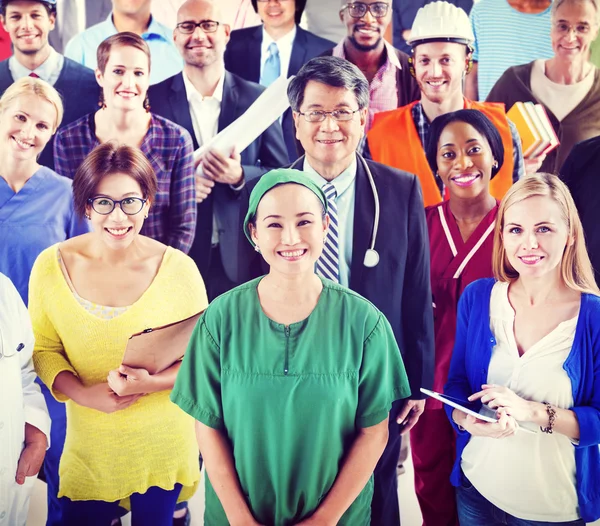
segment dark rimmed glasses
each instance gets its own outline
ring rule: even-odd
[[[306,112],[298,112],[298,114],[303,116],[307,122],[315,123],[316,122],[324,122],[327,116],[331,116],[335,121],[339,121],[343,122],[352,120],[354,114],[361,110],[360,109],[354,110],[342,109],[338,109],[340,110],[326,111],[317,110]]]
[[[216,32],[221,22],[210,20],[203,20],[197,23],[192,21],[185,21],[177,24],[176,27],[181,33],[186,34],[192,34],[199,26],[204,33],[212,33]]]
[[[351,17],[359,19],[364,17],[368,11],[375,18],[382,18],[386,16],[390,7],[388,3],[384,2],[377,2],[369,4],[361,2],[353,2],[345,5],[341,8],[342,12],[345,8]]]
[[[129,216],[138,214],[143,208],[147,200],[137,197],[128,197],[121,200],[114,200],[108,197],[100,196],[99,197],[89,198],[87,202],[95,212],[101,215],[110,215],[118,204],[122,211]]]

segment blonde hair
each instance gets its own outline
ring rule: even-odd
[[[52,132],[54,134],[62,122],[64,111],[62,100],[60,95],[55,88],[46,82],[38,78],[28,77],[23,77],[10,85],[5,91],[0,99],[0,113],[3,113],[6,108],[16,99],[21,96],[27,94],[32,94],[47,101],[53,105],[56,111],[56,118]]]
[[[583,228],[573,199],[567,187],[557,176],[546,173],[537,173],[523,178],[513,185],[505,195],[500,205],[495,227],[492,261],[494,276],[498,281],[509,282],[514,281],[519,275],[509,262],[504,249],[502,236],[505,212],[511,206],[532,197],[540,196],[549,197],[559,205],[562,217],[567,227],[569,236],[573,242],[565,247],[560,265],[560,275],[565,285],[571,289],[578,292],[600,295],[600,291],[595,281],[593,269],[586,249]]]

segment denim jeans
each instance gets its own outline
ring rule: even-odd
[[[135,493],[130,496],[132,519],[132,526],[171,526],[177,499],[182,488],[181,484],[176,484],[173,490],[166,490],[156,487],[151,487],[143,494]],[[63,526],[110,526],[113,519],[123,514],[123,510],[119,505],[119,501],[114,502],[96,501],[73,501],[63,496],[59,501],[61,506]]]
[[[575,526],[585,526],[585,522],[581,519],[573,521],[563,522],[549,522],[526,520],[517,518],[503,511],[495,506],[482,496],[463,474],[462,477],[462,484],[456,490],[456,495],[458,514],[460,526]]]

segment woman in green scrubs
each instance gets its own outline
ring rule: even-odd
[[[361,296],[314,273],[314,266],[322,251],[329,222],[325,197],[322,190],[297,170],[281,169],[264,174],[252,192],[244,225],[245,234],[270,266],[269,274],[238,287],[214,300],[197,324],[170,399],[197,420],[197,436],[207,470],[205,524],[212,526],[239,525],[285,526],[290,525],[336,525],[362,526],[370,524],[370,504],[373,490],[372,473],[387,441],[387,417],[393,400],[409,397],[410,391],[402,360],[391,327],[381,312]]]

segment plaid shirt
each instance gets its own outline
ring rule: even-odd
[[[520,138],[516,127],[511,121],[507,119],[511,133],[513,145],[513,160],[514,164],[513,175],[513,183],[519,180],[525,174],[525,170]],[[412,109],[412,117],[421,141],[423,148],[425,149],[429,135],[430,129],[430,123],[427,118],[420,101]],[[445,196],[445,188],[442,180],[436,172],[435,175],[435,180],[442,196]]]
[[[386,60],[376,73],[369,85],[369,101],[365,133],[360,142],[357,149],[360,151],[364,151],[366,140],[366,134],[371,129],[375,115],[380,112],[397,109],[398,103],[397,70],[402,68],[395,50],[388,42],[384,40],[384,44],[386,53]],[[346,59],[344,48],[344,39],[334,47],[332,54],[333,56]]]
[[[155,171],[158,182],[158,190],[149,212],[149,216],[140,233],[188,253],[193,241],[196,225],[196,214],[195,183],[193,159],[193,145],[191,137],[185,129],[174,123],[152,113],[149,129],[144,138],[140,149],[146,156]],[[71,179],[87,155],[100,143],[95,134],[94,113],[90,113],[62,128],[57,132],[54,145],[55,169],[58,173]]]

